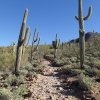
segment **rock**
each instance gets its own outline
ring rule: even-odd
[[[60,82],[55,83],[58,85],[60,85]]]
[[[37,99],[41,100],[46,100],[46,97],[42,96]]]
[[[41,79],[41,74],[38,74],[36,77],[36,79]]]
[[[51,95],[50,98],[50,100],[56,100],[56,97]]]
[[[64,89],[61,87],[59,87],[56,89],[62,91]]]
[[[45,91],[48,93],[51,93],[51,91],[49,90]]]

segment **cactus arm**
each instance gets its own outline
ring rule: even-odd
[[[32,46],[33,48],[35,37],[36,31],[36,27],[35,29],[32,42]]]
[[[84,20],[88,20],[90,17],[92,13],[92,6],[90,6],[88,12],[88,14],[85,18],[84,16]]]
[[[79,21],[79,19],[76,15],[75,18],[75,19]]]
[[[28,34],[30,30],[29,26],[27,29],[26,27],[26,31],[25,36],[23,41],[23,45],[25,45],[27,40],[28,40]]]
[[[39,32],[38,32],[35,37],[34,43],[35,42],[39,39],[38,38]]]
[[[30,32],[27,44],[28,47],[30,39],[31,35],[31,32]]]
[[[34,33],[33,38],[32,45],[32,47],[34,43],[37,42],[39,33],[40,32],[36,33],[36,27]]]
[[[40,38],[39,37],[38,42],[34,50],[35,52],[37,50],[40,42]]]
[[[40,40],[40,36],[39,38],[37,46],[38,44],[39,46]]]

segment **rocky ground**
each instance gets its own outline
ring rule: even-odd
[[[47,67],[45,67],[42,75],[40,74],[38,74],[36,78],[35,77],[31,83],[30,88],[30,92],[31,90],[32,94],[31,98],[27,99],[28,100],[80,100],[74,96],[66,94],[64,94],[64,90],[63,89],[60,85],[61,80],[59,80],[58,75],[59,77],[57,70],[61,67],[53,67],[51,66],[49,61],[45,61],[44,59],[43,64]]]

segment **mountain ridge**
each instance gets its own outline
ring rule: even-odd
[[[100,33],[96,32],[89,32],[85,33],[85,40],[86,42],[94,38],[100,37]],[[77,39],[73,39],[68,42],[70,43],[79,43],[79,38],[75,38]]]

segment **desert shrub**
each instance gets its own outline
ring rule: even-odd
[[[18,86],[22,84],[24,84],[25,80],[25,77],[23,75],[19,75],[17,78],[15,75],[9,75],[9,77],[3,81],[6,83],[7,83],[8,86]]]
[[[25,70],[29,72],[27,74],[32,76],[35,77],[37,73],[42,73],[43,70],[45,66],[41,64],[41,63],[36,60],[34,61],[30,64],[27,64],[24,69]],[[22,68],[22,70],[23,70],[23,69]]]
[[[75,68],[70,65],[66,65],[62,67],[60,71],[60,73],[72,76],[76,76],[84,71],[85,70],[80,70],[79,68]]]
[[[68,58],[72,57],[73,53],[72,55],[71,51],[65,49],[63,50],[62,51],[62,56],[65,57],[70,57]]]
[[[33,70],[33,67],[31,63],[27,63],[27,64],[22,70],[24,69],[28,71],[28,72]]]
[[[17,88],[12,89],[12,92],[15,96],[16,94],[22,96],[23,97],[26,93],[27,95],[29,91],[27,85],[22,85]]]
[[[18,94],[14,94],[9,90],[11,89],[0,88],[0,100],[24,100],[24,98],[23,98],[19,95]]]
[[[44,55],[44,58],[51,61],[54,59],[54,55],[48,54],[50,55]]]
[[[52,62],[52,65],[55,66],[60,67],[66,65],[66,61],[63,59],[56,59],[58,58],[54,59]]]
[[[94,67],[94,62],[98,60],[96,59],[98,58],[90,57],[91,56],[87,57],[86,61],[85,59],[85,64],[91,67],[91,68]]]
[[[92,68],[90,67],[85,69],[85,74],[91,77],[98,76],[100,75],[100,70],[96,69],[98,68]]]
[[[100,71],[100,60],[95,60],[94,63],[94,67],[98,68]]]
[[[28,70],[24,69],[21,69],[19,73],[19,75],[20,75],[24,76],[28,74]]]
[[[33,77],[31,78],[36,77],[37,73],[39,73],[39,72],[38,70],[36,74],[36,71],[32,71],[30,72],[25,76],[28,77]]]
[[[12,94],[10,91],[10,90],[3,88],[1,89],[0,90],[0,100],[11,100]]]
[[[9,70],[13,68],[15,63],[15,56],[11,55],[13,54],[8,53],[4,53],[0,55],[0,70],[4,71]]]
[[[91,91],[91,90],[93,87],[93,83],[94,83],[92,79],[90,77],[86,76],[82,73],[78,75],[79,84],[81,89]]]
[[[48,45],[43,45],[39,47],[39,54],[43,57],[45,55],[46,55],[50,54],[51,50],[50,51],[50,46]]]
[[[70,61],[73,63],[77,62],[77,57],[72,57],[71,56]]]
[[[100,51],[95,51],[97,52],[93,52],[93,57],[100,57]]]

